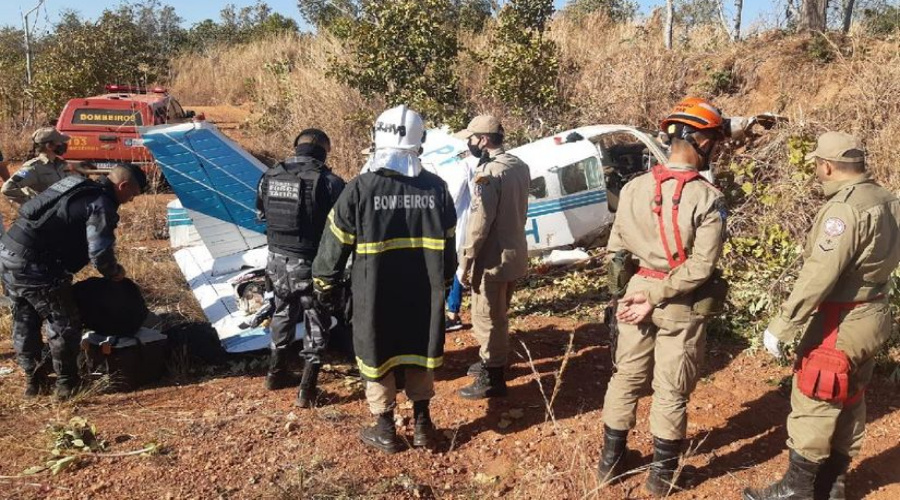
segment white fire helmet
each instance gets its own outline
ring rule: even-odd
[[[376,119],[373,129],[375,150],[386,148],[413,151],[417,153],[425,139],[425,124],[420,114],[404,105],[399,105],[384,112]]]

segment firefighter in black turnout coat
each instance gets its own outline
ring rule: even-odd
[[[274,293],[275,309],[270,328],[272,337],[270,363],[265,385],[270,391],[296,385],[297,380],[287,367],[291,345],[295,338],[296,325],[301,321],[305,322],[307,334],[304,338],[302,354],[305,361],[297,402],[298,406],[307,407],[314,402],[318,372],[321,365],[321,355],[326,347],[330,319],[327,314],[319,314],[314,306],[311,266],[316,254],[328,214],[346,184],[326,166],[327,155],[331,150],[330,139],[322,130],[306,128],[294,141],[295,155],[286,159],[265,173],[259,183],[257,193],[257,208],[261,219],[267,222],[268,258],[266,272]]]
[[[444,321],[443,303],[446,289],[456,269],[455,232],[456,217],[452,199],[443,180],[423,169],[418,157],[425,134],[421,115],[402,105],[384,112],[377,120],[374,129],[375,149],[361,175],[350,182],[334,206],[313,267],[313,273],[317,297],[327,303],[342,275],[348,257],[355,252],[351,275],[353,310],[353,342],[359,370],[367,382],[366,395],[370,410],[377,418],[377,424],[361,431],[361,440],[368,445],[392,454],[400,448],[393,417],[397,387],[395,375],[402,371],[407,396],[413,401],[415,422],[414,446],[429,447],[434,429],[427,406],[434,393],[433,370],[443,363]]]

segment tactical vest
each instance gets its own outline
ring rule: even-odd
[[[25,259],[50,265],[58,264],[71,273],[77,272],[90,262],[86,232],[86,227],[82,224],[69,224],[69,201],[73,198],[87,193],[100,194],[104,191],[101,186],[95,182],[78,176],[68,176],[57,182],[21,206],[17,219],[0,241],[5,246]]]
[[[271,249],[284,254],[304,258],[313,258],[317,250],[328,214],[322,207],[326,205],[318,202],[322,196],[327,196],[325,183],[320,181],[323,176],[321,169],[302,169],[292,172],[287,170],[284,163],[280,163],[266,173],[266,181],[264,203],[267,225],[267,240]]]

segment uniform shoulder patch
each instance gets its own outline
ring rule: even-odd
[[[725,199],[722,197],[720,197],[715,200],[714,205],[715,210],[718,212],[723,222],[727,221],[728,215],[728,208]]]
[[[824,221],[823,226],[823,233],[831,237],[835,237],[839,236],[845,232],[846,228],[846,223],[841,219],[837,217],[830,217]]]
[[[482,185],[487,184],[490,180],[489,176],[481,174],[479,174],[474,178],[474,182],[475,184]]]

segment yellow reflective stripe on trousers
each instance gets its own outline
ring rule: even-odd
[[[443,357],[434,358],[417,355],[400,355],[391,358],[378,367],[371,367],[365,364],[361,358],[356,358],[359,369],[362,375],[371,378],[379,378],[386,374],[389,370],[401,365],[413,365],[429,369],[433,369],[441,366],[443,362]]]
[[[356,249],[357,253],[362,254],[375,254],[393,250],[406,249],[417,249],[419,248],[433,250],[444,250],[445,242],[444,238],[423,238],[396,238],[379,242],[358,243]]]
[[[352,245],[356,239],[355,235],[344,231],[339,228],[334,221],[334,212],[330,211],[328,218],[330,223],[330,228],[332,232],[339,241],[343,244],[348,245]]]

